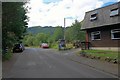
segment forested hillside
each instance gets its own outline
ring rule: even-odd
[[[37,34],[38,33],[44,33],[47,34],[45,33],[50,34],[52,35],[54,32],[56,27],[48,26],[43,27],[39,26],[33,26],[35,27],[31,27],[27,29],[27,33]]]
[[[60,26],[53,27],[51,26],[44,26],[46,27],[37,26],[31,27],[27,29],[27,35],[25,36],[23,41],[25,45],[32,46],[40,46],[38,45],[44,42],[51,43],[49,44],[54,44],[60,39],[64,39],[65,36],[65,40],[68,42],[72,42],[80,40],[78,41],[84,41],[85,39],[85,32],[80,30],[81,28],[81,24],[83,23],[76,20],[75,23],[74,22],[71,26],[67,27],[64,29],[64,27]]]

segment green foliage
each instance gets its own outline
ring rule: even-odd
[[[73,44],[71,43],[67,43],[66,46],[67,49],[72,49],[73,48]]]
[[[58,41],[59,39],[63,39],[64,35],[63,28],[61,26],[57,26],[54,33],[52,38],[53,38],[54,41]]]
[[[50,43],[50,48],[57,49],[58,49],[58,43],[56,42],[51,44]]]
[[[43,43],[48,42],[47,39],[48,41],[48,37],[49,35],[43,33],[39,33],[36,35],[36,39],[37,39],[39,43]]]
[[[104,57],[102,58],[108,57],[113,58],[111,59],[118,58],[118,53],[120,52],[116,51],[104,50],[84,50],[84,52],[86,52],[88,54],[95,56]]]
[[[47,27],[49,26],[44,27],[38,26],[34,26],[36,27],[31,27],[27,29],[28,33],[27,31],[28,35],[26,35],[24,39],[24,43],[28,45],[29,46],[38,46],[42,43],[44,42],[48,42],[50,46],[50,47],[57,48],[58,48],[58,43],[56,46],[56,42],[60,39],[64,39],[64,28],[60,26],[52,27]],[[75,40],[79,40],[81,41],[85,39],[85,32],[84,32],[80,30],[81,26],[81,22],[78,22],[76,19],[75,23],[74,23],[69,27],[65,28],[65,38],[67,42],[74,42]],[[71,46],[73,45],[69,46],[69,47],[73,47]]]
[[[68,42],[72,42],[74,40],[73,33],[72,35],[73,31],[71,27],[70,27],[66,29],[65,33],[65,37]]]
[[[9,51],[3,55],[2,59],[3,61],[8,60],[12,57],[12,53],[11,50],[7,50]]]
[[[3,27],[3,34],[4,32],[3,36],[5,34],[9,36],[5,36],[3,37],[8,37],[9,38],[10,37],[11,39],[12,36],[16,38],[17,39],[19,39],[23,34],[26,28],[26,24],[27,24],[25,20],[27,19],[26,14],[25,16],[26,12],[23,6],[25,3],[19,2],[20,3],[16,2],[9,2],[11,3],[7,2],[3,3],[5,2],[2,3],[3,14],[2,17],[3,15],[2,22],[3,20],[2,24],[3,22],[2,26],[3,25],[2,29]]]
[[[41,43],[48,43],[49,34],[39,33],[38,34],[34,35],[36,34],[29,34],[24,37],[23,42],[25,45],[32,46],[40,46]]]
[[[26,45],[31,46],[38,46],[42,43],[49,43],[51,46],[53,42],[54,43],[60,39],[63,39],[64,34],[63,36],[64,32],[63,34],[63,28],[61,26],[57,26],[55,27],[36,27],[34,28],[35,27],[29,28],[28,29],[28,35],[25,36],[23,41]],[[37,28],[39,32],[40,31],[40,32],[38,33],[34,33],[35,30],[36,32]],[[44,30],[44,32],[41,31],[42,30]],[[33,31],[32,30],[33,28]],[[30,33],[31,32],[33,33]]]
[[[27,13],[27,9],[23,6],[27,3],[23,2],[3,2],[2,5],[2,48],[4,51],[6,47],[11,48],[12,48],[12,46],[16,43],[20,42],[23,37],[27,27],[27,22],[28,18],[25,14]]]
[[[72,42],[76,40],[81,40],[79,41],[85,40],[85,32],[83,31],[81,31],[81,22],[79,22],[76,20],[75,19],[75,23],[73,23],[70,27],[66,28],[65,35],[67,41],[70,42],[68,41]]]

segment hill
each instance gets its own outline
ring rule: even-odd
[[[33,26],[35,27],[31,27],[27,29],[27,33],[37,34],[38,33],[42,33],[49,34],[50,32],[51,36],[54,32],[56,28],[57,27],[47,26],[43,27],[39,26]]]

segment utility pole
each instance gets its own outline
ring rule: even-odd
[[[64,41],[65,39],[65,27],[66,21],[64,17],[64,19]]]

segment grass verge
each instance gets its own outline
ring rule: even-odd
[[[106,58],[113,59],[118,59],[116,60],[120,59],[118,56],[119,51],[118,53],[118,51],[114,51],[104,50],[83,50],[78,53],[83,53],[88,56],[93,57],[100,57],[102,59],[100,60],[105,60]]]

